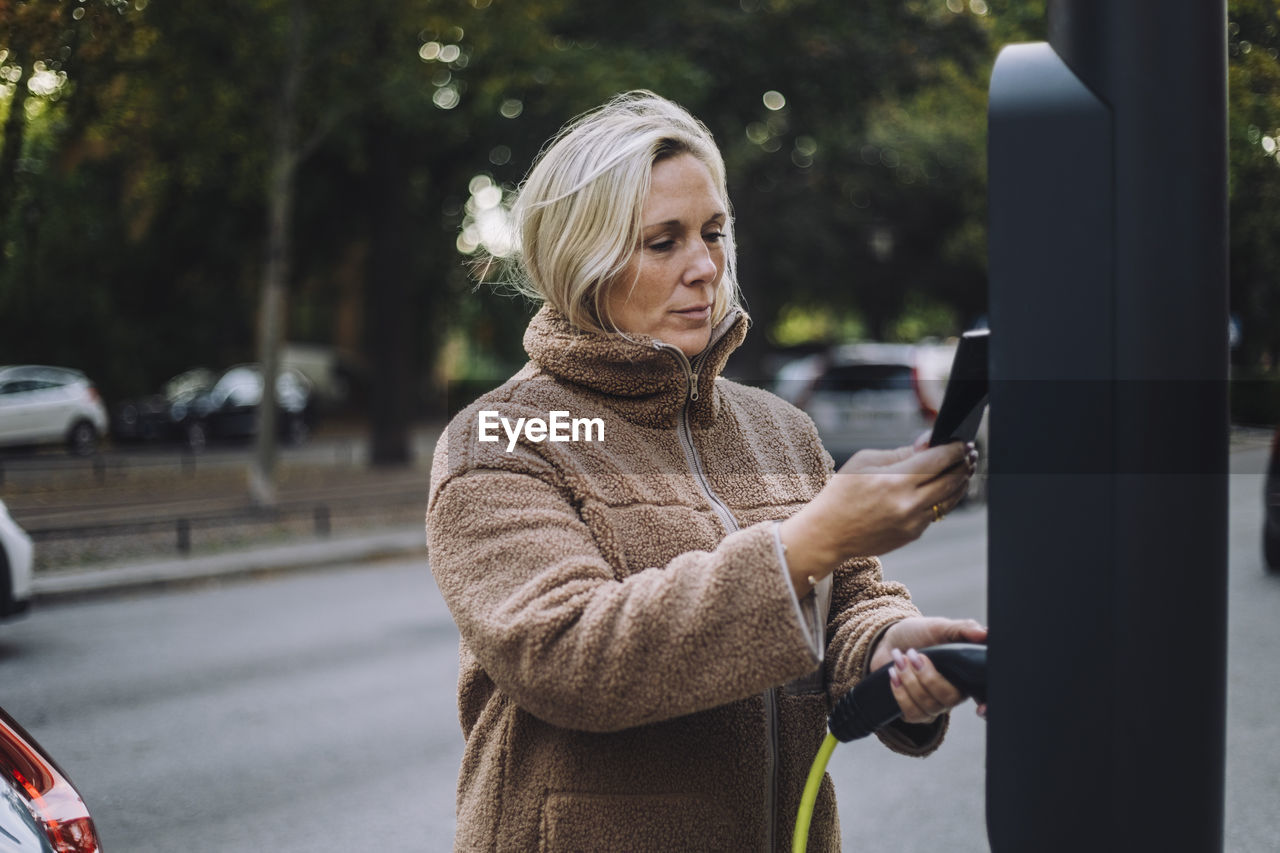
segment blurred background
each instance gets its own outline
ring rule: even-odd
[[[738,376],[769,382],[785,357],[856,340],[904,342],[947,338],[982,322],[985,311],[985,115],[987,78],[1000,45],[1044,38],[1044,4],[1035,0],[908,0],[835,4],[808,0],[625,4],[602,14],[596,4],[566,0],[249,0],[212,4],[124,0],[0,1],[0,364],[50,364],[84,371],[111,410],[197,367],[215,373],[260,359],[264,315],[313,383],[326,415],[355,419],[374,436],[373,461],[400,465],[412,457],[411,425],[443,414],[518,367],[529,304],[477,279],[469,260],[510,253],[504,209],[543,142],[566,120],[621,90],[643,86],[680,101],[711,127],[725,154],[737,220],[742,284],[757,330],[730,369]],[[1280,349],[1280,240],[1280,35],[1272,2],[1232,0],[1230,7],[1231,308],[1236,376],[1274,377]],[[1273,424],[1280,402],[1257,393],[1236,395],[1237,421]],[[1151,128],[1151,145],[1178,127]]]
[[[0,579],[0,619],[38,607],[0,632],[0,702],[51,749],[79,782],[110,850],[447,849],[461,743],[455,718],[456,630],[427,573],[422,528],[431,446],[448,416],[521,366],[523,329],[535,308],[503,286],[484,260],[512,254],[506,216],[513,194],[544,142],[568,120],[620,91],[644,87],[681,102],[710,126],[726,158],[743,288],[755,329],[726,372],[773,389],[810,411],[834,455],[913,439],[933,417],[959,333],[986,324],[986,101],[992,63],[1003,44],[1045,39],[1044,0],[674,0],[605,4],[576,0],[0,0]],[[1274,850],[1277,767],[1273,685],[1280,682],[1274,642],[1280,561],[1280,14],[1273,0],[1229,0],[1230,322],[1232,385],[1232,655],[1227,800],[1229,850]],[[967,713],[940,757],[924,766],[853,753],[834,773],[871,771],[884,783],[846,803],[881,820],[847,822],[850,849],[985,851],[981,809],[983,727]],[[929,612],[984,617],[986,516],[978,480],[971,507],[885,564]],[[1150,127],[1152,147],[1181,128]]]

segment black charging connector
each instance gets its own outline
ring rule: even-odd
[[[846,742],[865,737],[901,716],[901,710],[892,692],[888,672],[889,666],[885,666],[870,674],[847,692],[838,702],[828,721],[830,731],[839,741]],[[927,656],[939,673],[966,695],[981,703],[986,701],[986,669],[987,647],[981,644],[951,643],[920,649],[920,653]]]

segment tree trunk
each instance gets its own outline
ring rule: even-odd
[[[253,502],[260,506],[272,506],[276,503],[275,468],[278,452],[276,398],[276,378],[279,374],[281,341],[283,334],[288,268],[289,231],[292,203],[292,167],[282,159],[284,152],[276,149],[270,185],[267,246],[260,297],[258,336],[258,350],[263,382],[258,411],[254,453],[249,475],[249,487]]]
[[[370,389],[370,461],[377,466],[405,466],[414,459],[409,430],[418,389],[414,365],[413,328],[416,301],[412,298],[410,260],[414,255],[404,169],[406,142],[385,121],[371,125],[374,153],[369,195],[371,235],[369,262],[369,325],[367,331],[373,380]]]
[[[256,506],[274,506],[277,500],[275,474],[278,446],[276,379],[280,370],[280,351],[283,334],[291,248],[290,243],[296,172],[299,155],[297,136],[297,101],[303,73],[305,31],[301,0],[291,0],[288,58],[274,124],[272,160],[267,192],[268,215],[265,258],[261,284],[258,337],[258,350],[263,382],[258,411],[255,449],[249,472],[250,497]]]
[[[3,128],[3,148],[0,152],[0,213],[14,210],[18,187],[17,170],[25,139],[25,107],[28,91],[27,86],[30,76],[30,70],[26,58],[21,55],[21,46],[16,46],[10,51],[19,61],[20,77],[14,84],[14,93],[11,98],[9,112]]]

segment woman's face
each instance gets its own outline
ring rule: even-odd
[[[712,306],[725,266],[725,254],[721,239],[727,216],[707,168],[695,156],[685,153],[663,159],[652,167],[650,190],[641,213],[641,245],[619,277],[611,283],[606,299],[612,322],[623,332],[647,335],[674,346],[691,358],[705,349],[710,339]]]

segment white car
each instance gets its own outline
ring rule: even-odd
[[[779,371],[776,392],[811,415],[828,450],[840,465],[851,454],[863,448],[891,448],[909,444],[930,427],[941,401],[956,344],[918,344],[862,343],[838,346],[791,363]]]
[[[13,521],[4,503],[0,500],[0,618],[7,618],[24,612],[30,604],[34,552],[32,540],[24,530]]]
[[[100,438],[107,432],[108,416],[99,394],[89,379],[79,371],[67,368],[30,365],[0,367],[0,447],[60,443],[65,442],[69,450],[76,455],[88,455],[94,452]]]
[[[778,371],[773,391],[811,415],[824,445],[839,468],[853,453],[865,448],[892,448],[909,445],[932,427],[943,398],[958,343],[955,338],[944,342],[923,342],[915,344],[868,342],[841,345],[791,361]],[[979,501],[985,498],[988,429],[985,415],[975,440],[980,453],[978,473],[971,482],[969,497]]]

